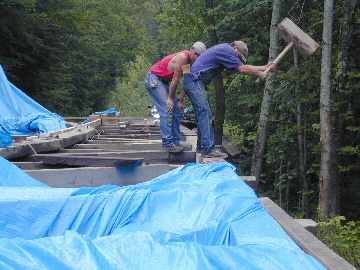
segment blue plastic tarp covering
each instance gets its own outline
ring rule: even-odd
[[[5,130],[0,126],[0,148],[3,148],[8,146],[11,145],[12,141],[12,137],[11,137],[10,133]]]
[[[0,187],[35,187],[37,186],[46,187],[47,185],[39,181],[34,179],[17,167],[2,157],[0,155]]]
[[[69,188],[29,187],[20,188],[10,187],[0,187],[1,196],[0,201],[0,269],[135,269],[154,269],[158,270],[179,269],[193,270],[197,269],[278,270],[325,270],[320,263],[300,249],[266,211],[255,194],[234,171],[234,167],[227,163],[214,163],[212,164],[189,164],[147,182],[135,185],[121,187],[112,185],[96,187]]]
[[[111,116],[119,116],[120,114],[120,113],[117,109],[116,107],[111,107],[106,110],[98,112],[95,112],[92,114],[96,115]]]
[[[44,133],[61,129],[66,128],[64,119],[60,116],[51,112],[32,99],[14,85],[7,79],[3,69],[0,64],[0,126],[8,133],[12,135],[23,135],[35,133]]]

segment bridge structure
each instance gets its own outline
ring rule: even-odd
[[[0,155],[13,160],[14,164],[26,171],[29,175],[53,187],[69,187],[96,186],[111,184],[122,186],[135,184],[150,180],[162,174],[166,173],[187,163],[214,162],[221,162],[226,160],[212,159],[202,160],[199,154],[195,152],[197,135],[195,131],[182,126],[182,140],[186,150],[178,154],[170,154],[162,149],[159,127],[154,119],[95,116],[89,124],[76,125],[72,128],[38,138],[18,138],[13,149],[0,149]],[[291,217],[274,202],[269,198],[264,197],[259,199],[268,212],[303,250],[317,259],[328,269],[355,270],[355,268],[330,249],[316,237],[316,223],[311,220],[296,220]],[[241,176],[246,183],[256,191],[256,179],[252,176]],[[83,118],[74,117],[65,119],[69,121],[83,121]],[[228,146],[223,149],[230,154],[234,147]]]

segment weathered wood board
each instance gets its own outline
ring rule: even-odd
[[[44,163],[42,164],[49,165],[54,165],[74,167],[123,167],[135,164],[144,160],[140,158],[115,157],[90,156],[77,156],[55,155],[45,155],[39,154],[41,155],[36,155],[32,156],[34,161],[40,161]]]

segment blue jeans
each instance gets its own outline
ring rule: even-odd
[[[145,82],[145,86],[157,109],[159,113],[160,117],[160,131],[163,145],[168,146],[174,144],[179,144],[180,140],[180,123],[182,116],[181,110],[180,110],[177,97],[174,101],[174,109],[172,113],[167,112],[167,100],[169,92],[169,85],[160,80],[157,76],[149,72],[146,77]]]
[[[209,153],[214,147],[214,133],[212,125],[212,115],[211,110],[209,105],[204,83],[198,79],[194,79],[191,74],[184,74],[183,86],[186,93],[189,97],[195,110],[197,119],[197,127],[199,131],[200,137],[200,145],[202,153]]]

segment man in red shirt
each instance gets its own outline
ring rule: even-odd
[[[200,54],[206,50],[206,46],[201,42],[195,42],[190,50],[186,50],[168,55],[157,62],[150,68],[145,80],[145,86],[157,109],[160,115],[160,131],[162,139],[163,148],[169,152],[182,152],[183,148],[180,144],[180,123],[182,115],[179,105],[179,100],[175,97],[176,89],[182,75],[182,67],[185,65],[192,64]],[[169,98],[169,90],[171,93],[171,98]]]

